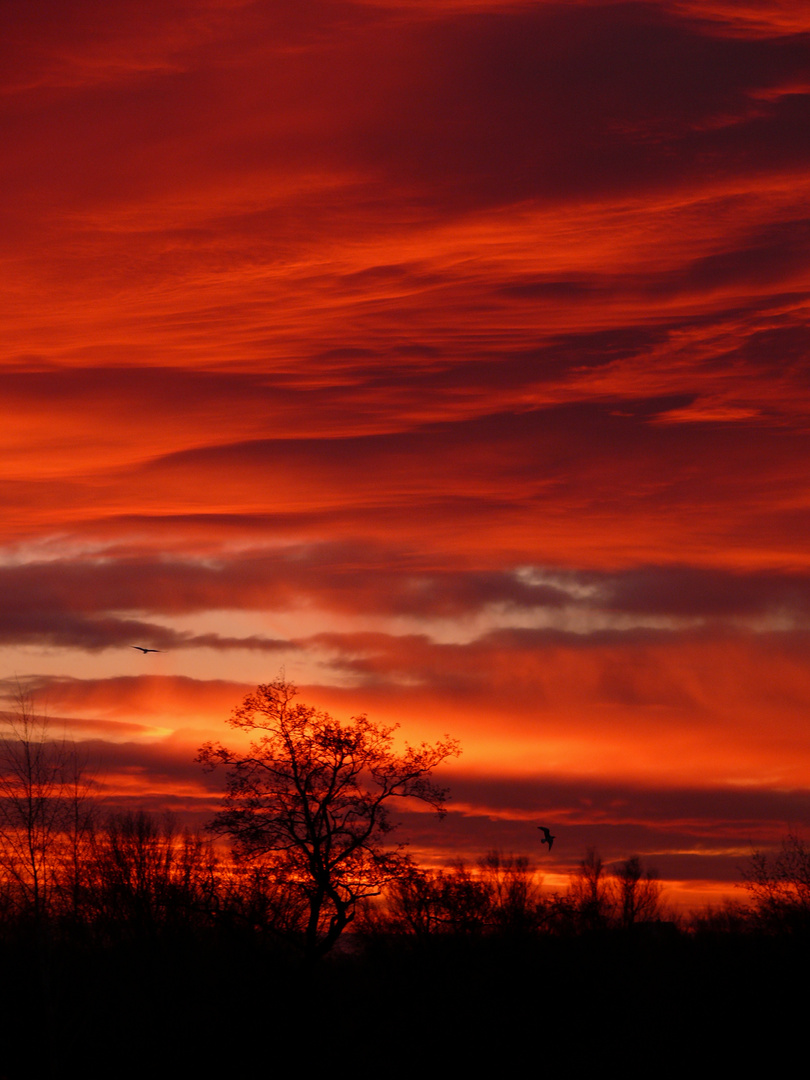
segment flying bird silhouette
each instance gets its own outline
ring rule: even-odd
[[[151,652],[161,652],[162,650],[153,649],[139,646],[131,646],[132,648],[140,651],[145,654]]]
[[[544,826],[538,826],[538,829],[544,833],[544,837],[541,840],[541,844],[547,843],[549,851],[551,850],[555,836],[551,834],[549,829]]]

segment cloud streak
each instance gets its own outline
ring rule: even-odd
[[[30,4],[7,3],[0,100],[3,145],[0,259],[6,285],[0,370],[5,394],[0,452],[0,674],[31,679],[110,762],[110,798],[180,805],[201,817],[213,792],[181,765],[250,686],[285,668],[315,702],[341,716],[364,711],[432,739],[450,729],[468,748],[458,783],[464,805],[440,839],[421,816],[410,822],[428,856],[491,845],[520,849],[523,814],[560,812],[562,873],[574,847],[602,843],[611,857],[652,850],[670,875],[728,881],[733,851],[807,821],[808,498],[808,19],[797,4],[678,0],[646,3],[352,0],[119,4],[102,19],[87,0]],[[577,790],[597,809],[577,818]],[[512,791],[547,792],[514,806]],[[162,650],[138,658],[132,643]]]

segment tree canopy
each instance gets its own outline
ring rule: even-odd
[[[286,884],[281,924],[313,956],[330,950],[355,915],[359,900],[379,893],[386,884],[403,872],[409,862],[401,844],[390,844],[392,799],[401,798],[420,800],[442,816],[448,792],[432,781],[433,770],[448,758],[460,754],[458,741],[448,738],[433,745],[406,746],[400,754],[394,749],[394,727],[384,727],[358,715],[343,725],[324,712],[295,701],[296,688],[281,677],[247,695],[228,721],[235,728],[257,734],[246,753],[237,753],[216,742],[201,747],[198,758],[207,768],[228,767],[224,807],[212,823],[212,828],[231,837],[237,858],[265,861]]]

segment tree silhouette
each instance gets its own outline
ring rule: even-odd
[[[790,832],[783,838],[779,851],[771,857],[761,851],[753,851],[748,867],[743,870],[743,885],[751,897],[756,921],[766,930],[784,932],[807,932],[810,927],[810,848],[796,832]]]
[[[532,933],[545,921],[546,913],[540,886],[528,857],[509,855],[493,850],[477,860],[477,866],[473,867],[461,860],[456,860],[446,869],[432,871],[413,867],[409,873],[399,876],[387,892],[387,917],[378,918],[378,922],[394,932],[411,934],[423,938],[439,933],[461,936],[473,936],[483,934],[518,935]]]
[[[641,922],[652,922],[660,917],[662,888],[655,871],[649,868],[645,870],[638,855],[634,855],[612,867],[611,876],[616,898],[617,917],[621,926],[627,929]]]
[[[358,901],[377,894],[410,864],[400,844],[390,848],[385,840],[394,827],[390,817],[391,800],[402,797],[421,801],[443,814],[447,792],[430,781],[433,770],[446,759],[461,752],[455,739],[407,748],[399,755],[393,750],[393,727],[381,727],[360,715],[343,724],[307,705],[292,702],[297,689],[281,677],[249,694],[228,721],[233,727],[259,735],[244,755],[217,744],[205,744],[197,757],[208,768],[228,766],[226,804],[210,827],[231,837],[236,858],[258,860],[286,884],[285,894],[299,897],[300,904],[285,902],[285,929],[311,958],[327,952],[356,914]],[[290,924],[288,915],[298,907],[301,915]]]
[[[524,934],[537,930],[545,915],[541,887],[533,867],[526,856],[506,855],[496,850],[492,850],[478,860],[480,875],[490,897],[490,908],[488,921],[492,929],[503,934]]]
[[[172,815],[166,814],[159,818],[142,810],[111,814],[93,834],[84,865],[85,909],[96,927],[119,937],[144,938],[179,929],[188,929],[213,913],[216,903],[218,864],[210,838],[178,827]]]
[[[30,691],[18,684],[14,692],[12,709],[0,717],[0,876],[13,904],[37,923],[50,914],[58,900],[68,911],[73,909],[83,847],[91,823],[93,808],[92,781],[74,744],[66,738],[54,738],[47,717],[38,711]]]
[[[445,870],[428,870],[412,866],[393,880],[387,892],[387,909],[380,922],[385,929],[422,938],[439,933],[449,934],[461,937],[480,934],[486,929],[491,903],[490,890],[485,882],[462,860],[458,860]]]
[[[568,900],[571,905],[577,921],[582,929],[591,931],[604,928],[609,924],[612,908],[603,860],[595,848],[589,848],[585,856],[571,874],[568,893]]]

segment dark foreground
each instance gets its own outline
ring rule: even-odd
[[[181,934],[105,942],[16,931],[0,945],[0,1025],[3,1080],[73,1075],[82,1077],[245,1076],[357,1072],[385,1075],[535,1071],[563,1069],[573,1075],[600,1063],[634,1074],[685,1060],[723,1068],[757,1054],[767,1043],[773,1068],[794,1037],[801,1044],[807,1015],[805,985],[810,941],[793,935],[680,932],[671,926],[558,937],[499,938],[435,936],[426,940],[380,936],[309,966],[272,942],[238,934]]]

